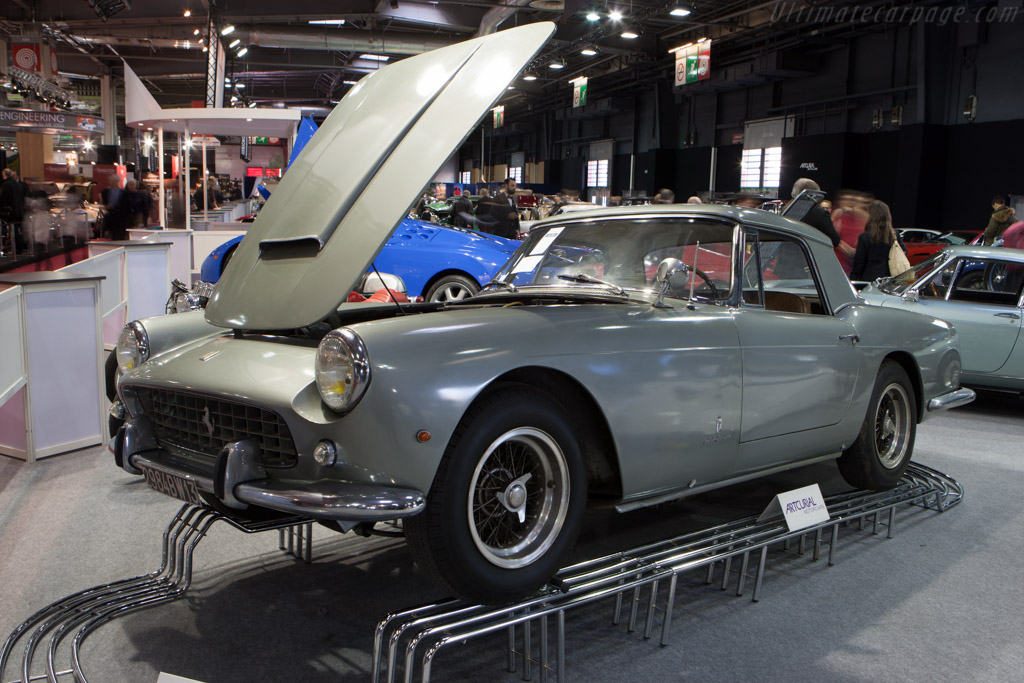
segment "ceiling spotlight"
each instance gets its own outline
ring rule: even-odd
[[[234,25],[228,25],[221,30],[221,35],[224,36],[231,34],[235,29]]]
[[[206,47],[205,44],[202,48],[202,52],[205,53],[208,51],[207,45]]]
[[[247,86],[243,83],[236,82],[234,87],[237,89],[243,89]]]
[[[586,19],[592,22],[597,21],[601,18],[600,14],[594,11],[587,12]]]
[[[692,13],[690,9],[684,7],[678,6],[670,10],[669,15],[679,17],[684,17],[689,15]]]
[[[185,9],[183,15],[186,19],[187,18],[191,16],[191,12],[189,9]]]
[[[201,30],[197,28],[193,30],[193,35],[199,35],[200,31]]]
[[[617,10],[614,10],[609,13],[609,18],[613,21],[620,21],[624,18],[621,12]]]
[[[198,44],[203,45],[205,41],[205,39],[204,38],[200,38],[198,42]]]
[[[226,77],[225,77],[224,81],[226,86],[230,86],[231,85],[231,81],[230,78]]]
[[[528,81],[534,81],[538,78],[536,74],[531,72],[527,73],[523,75],[523,80]]]
[[[239,38],[237,38],[229,44],[229,48],[233,48],[240,44],[240,42],[241,42]]]
[[[631,40],[639,37],[637,30],[631,27],[627,27],[620,34],[622,38]]]
[[[309,20],[307,24],[318,25],[332,25],[341,26],[346,23],[346,19],[325,19],[321,20]]]
[[[580,54],[587,56],[594,56],[598,54],[598,51],[595,46],[591,45],[587,45],[581,49]]]
[[[245,56],[246,55],[248,51],[247,47],[243,47],[242,49],[237,52],[237,57],[241,58]]]
[[[556,60],[549,64],[549,68],[554,69],[563,69],[565,66],[565,62],[560,60]]]

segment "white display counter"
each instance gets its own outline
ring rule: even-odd
[[[103,390],[102,365],[103,353],[100,285],[104,276],[62,272],[33,272],[0,275],[0,285],[15,285],[0,294],[0,352],[4,354],[3,368],[0,377],[0,453],[33,462],[38,459],[103,443],[105,396]]]

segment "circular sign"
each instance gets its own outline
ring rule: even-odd
[[[15,51],[13,56],[16,66],[25,70],[34,71],[38,71],[38,55],[33,46],[19,46]]]

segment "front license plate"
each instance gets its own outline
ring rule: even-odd
[[[195,482],[182,476],[150,469],[143,466],[142,468],[145,479],[149,487],[157,491],[200,507],[204,504],[199,494]]]

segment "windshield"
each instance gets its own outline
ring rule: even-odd
[[[681,299],[696,298],[715,301],[729,299],[733,285],[733,224],[705,219],[667,217],[635,218],[625,219],[605,219],[551,226],[532,231],[512,259],[494,279],[511,286],[590,292],[601,290],[612,292],[655,292],[655,277],[660,263],[667,258],[679,259],[690,269],[686,278],[674,277],[667,296]]]
[[[949,256],[946,252],[940,252],[899,275],[880,279],[877,286],[884,292],[895,294],[901,294],[912,287],[915,283],[925,277],[936,269],[944,264]]]

